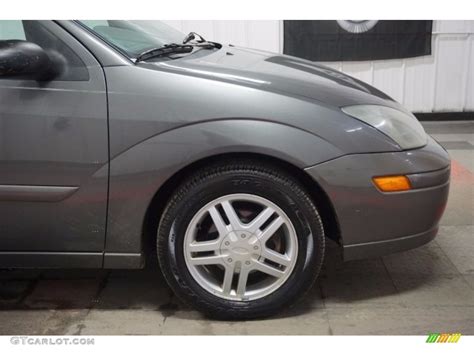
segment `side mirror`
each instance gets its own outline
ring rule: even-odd
[[[53,63],[46,51],[39,46],[30,42],[19,40],[7,40],[3,41],[0,41],[0,78],[20,78],[40,80],[51,80],[56,73]]]

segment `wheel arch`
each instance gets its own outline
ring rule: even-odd
[[[264,162],[272,165],[288,173],[304,186],[310,195],[318,209],[322,219],[326,237],[339,243],[341,239],[338,218],[332,203],[328,196],[318,183],[311,178],[304,170],[299,168],[291,163],[273,156],[257,153],[251,153],[247,152],[237,153],[233,152],[209,156],[193,162],[185,166],[176,172],[163,183],[153,196],[145,214],[142,229],[143,245],[149,259],[150,256],[154,257],[156,245],[156,233],[158,225],[165,207],[175,189],[194,171],[203,167],[223,161],[242,159],[247,159],[259,162]]]

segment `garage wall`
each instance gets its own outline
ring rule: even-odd
[[[339,62],[323,63],[375,86],[388,94],[414,112],[446,112],[474,111],[474,21],[449,21],[434,21],[433,30],[433,54],[429,56],[399,60],[368,61],[360,62]],[[195,31],[211,40],[281,53],[282,49],[283,21],[165,21],[185,33]]]

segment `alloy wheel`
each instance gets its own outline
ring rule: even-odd
[[[203,206],[193,217],[186,231],[184,241],[184,255],[187,268],[196,282],[207,291],[221,298],[240,301],[249,301],[267,296],[283,285],[290,275],[295,265],[298,253],[298,241],[294,226],[284,211],[271,201],[253,194],[231,194],[216,199]]]

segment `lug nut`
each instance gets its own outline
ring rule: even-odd
[[[226,246],[230,245],[230,243],[231,242],[227,241],[225,243]]]
[[[245,234],[241,234],[241,238],[245,238],[247,236]]]
[[[250,265],[250,261],[246,261],[245,263],[246,265]]]
[[[254,246],[253,249],[256,250],[258,249],[258,246]]]
[[[232,258],[228,258],[228,262],[232,262]]]

